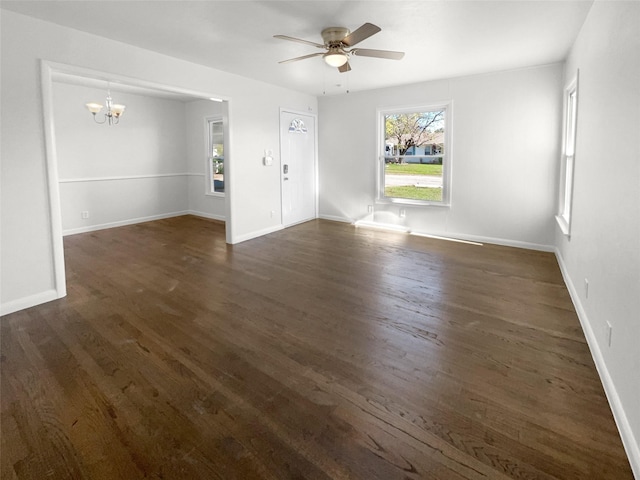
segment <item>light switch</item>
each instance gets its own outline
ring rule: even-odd
[[[265,149],[264,152],[263,162],[265,166],[269,166],[273,165],[273,151],[270,149]]]

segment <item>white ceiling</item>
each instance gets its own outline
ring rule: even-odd
[[[592,4],[592,0],[563,1],[559,0],[533,1],[518,0],[490,1],[481,0],[465,1],[440,0],[312,1],[126,1],[85,0],[81,1],[38,0],[30,1],[2,0],[2,8],[222,70],[315,95],[342,93],[429,80],[505,70],[562,61],[568,52]],[[382,27],[382,31],[359,44],[363,48],[398,50],[407,52],[404,59],[399,61],[360,57],[351,57],[352,72],[341,74],[318,58],[280,65],[278,61],[319,51],[312,46],[275,39],[273,35],[282,34],[322,43],[320,31],[327,26],[345,26],[353,31],[367,21]]]

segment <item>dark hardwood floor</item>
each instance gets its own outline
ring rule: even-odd
[[[223,224],[188,216],[65,237],[68,297],[1,318],[2,479],[392,479],[633,479],[616,427],[574,310],[553,254],[488,245],[476,246],[366,229],[325,221],[314,221],[231,247],[226,245]]]

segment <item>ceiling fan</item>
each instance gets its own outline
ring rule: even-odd
[[[325,50],[326,52],[314,53],[278,62],[281,63],[288,63],[318,56],[322,56],[327,64],[337,68],[342,73],[352,70],[349,64],[349,56],[353,55],[398,60],[403,58],[405,52],[356,48],[352,48],[360,42],[381,31],[381,28],[370,23],[365,23],[353,32],[346,28],[342,27],[330,27],[322,30],[321,35],[324,43],[322,44],[284,35],[274,35],[275,38],[292,41],[309,45]]]

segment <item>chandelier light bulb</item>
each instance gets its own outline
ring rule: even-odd
[[[120,118],[124,112],[125,108],[125,105],[117,104],[113,104],[109,89],[108,91],[106,101],[106,112],[104,112],[102,121],[97,120],[97,114],[101,112],[104,107],[103,105],[96,103],[86,103],[87,108],[93,116],[95,122],[99,124],[107,123],[110,125],[118,124]]]

